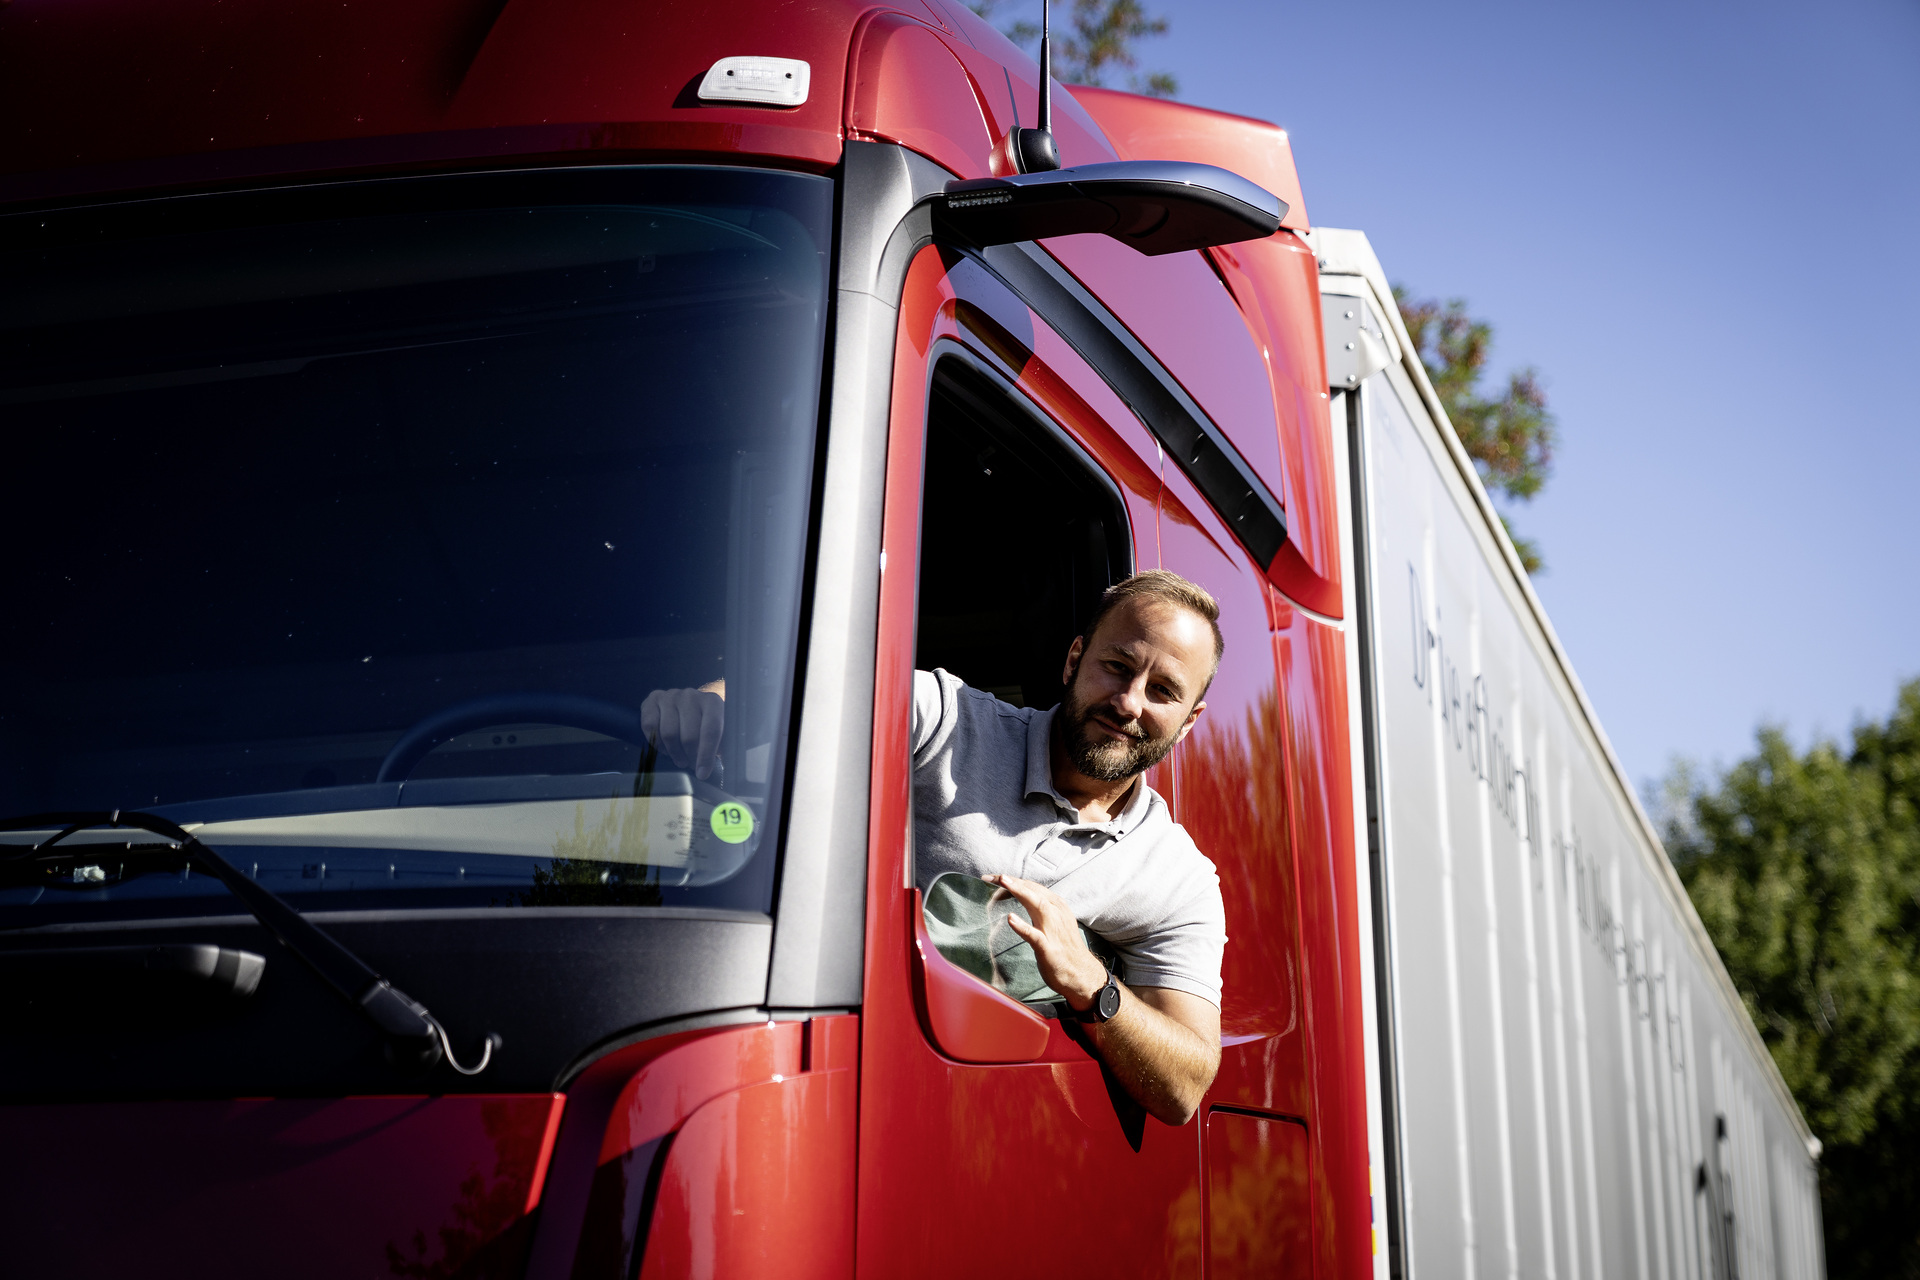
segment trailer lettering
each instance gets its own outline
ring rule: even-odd
[[[1528,769],[1519,765],[1508,742],[1505,718],[1494,715],[1484,674],[1472,674],[1463,700],[1461,671],[1449,659],[1437,604],[1432,627],[1426,623],[1424,589],[1416,566],[1408,564],[1413,650],[1412,668],[1415,687],[1426,692],[1432,706],[1434,682],[1440,687],[1439,711],[1456,750],[1462,751],[1475,779],[1490,789],[1493,808],[1505,819],[1509,829],[1530,842],[1535,842],[1537,803],[1528,786]],[[1535,885],[1540,888],[1540,874],[1536,864]],[[1537,859],[1537,847],[1529,851]]]

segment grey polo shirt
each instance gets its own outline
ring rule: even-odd
[[[1014,708],[938,669],[914,672],[912,737],[915,817],[914,879],[923,891],[942,873],[1011,874],[1047,885],[1067,902],[1081,924],[1113,945],[1123,962],[1122,978],[1131,986],[1167,987],[1220,1003],[1222,958],[1226,939],[1223,901],[1216,869],[1172,816],[1164,799],[1140,781],[1122,811],[1105,823],[1087,823],[1053,785],[1049,749],[1053,711]]]

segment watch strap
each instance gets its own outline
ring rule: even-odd
[[[1088,1009],[1074,1011],[1075,1018],[1084,1023],[1104,1023],[1117,1014],[1119,1006],[1119,984],[1117,975],[1109,970],[1106,984],[1098,991]]]

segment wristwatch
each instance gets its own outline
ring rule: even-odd
[[[1109,972],[1104,986],[1097,992],[1091,1005],[1085,1010],[1075,1011],[1074,1016],[1078,1021],[1103,1023],[1112,1019],[1119,1011],[1121,1004],[1121,993],[1117,975]]]

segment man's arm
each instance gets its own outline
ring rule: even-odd
[[[1088,1034],[1103,1060],[1132,1096],[1157,1118],[1175,1126],[1191,1119],[1218,1070],[1220,1058],[1219,1010],[1208,1001],[1185,992],[1156,986],[1131,989],[1121,984],[1121,1008],[1108,1022],[1087,1024]],[[1011,876],[986,877],[1021,902],[1033,920],[1031,925],[1011,915],[1007,923],[1033,947],[1042,978],[1077,1011],[1088,1009],[1107,980],[1106,967],[1086,947],[1077,922],[1063,899],[1042,884]]]
[[[693,689],[652,690],[641,705],[642,730],[657,749],[664,750],[679,768],[692,769],[698,778],[708,778],[717,762],[725,724],[726,685],[723,677]],[[915,671],[913,679],[911,741],[914,752],[918,752],[942,718],[942,694],[936,678],[929,672]]]

